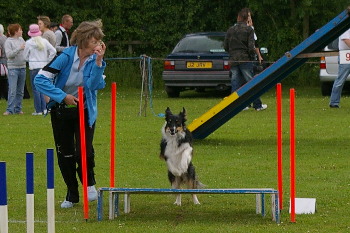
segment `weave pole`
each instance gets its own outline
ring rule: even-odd
[[[116,135],[115,137],[116,129],[116,96],[117,86],[115,82],[112,83],[111,98],[111,130],[110,141],[111,139],[110,146],[110,187],[113,188],[115,187],[115,155]]]
[[[295,91],[292,87],[290,90],[290,200],[291,204],[290,219],[291,222],[296,222],[295,217],[295,198],[296,194],[295,185]]]
[[[84,219],[87,221],[89,217],[89,208],[88,204],[87,187],[87,170],[86,149],[85,129],[84,104],[84,98],[83,87],[79,86],[78,89],[78,94],[79,104],[78,102],[79,108],[79,114],[80,132],[80,136],[81,156],[82,171],[83,189],[83,199]]]
[[[278,83],[276,87],[277,111],[277,168],[278,184],[279,206],[280,210],[284,209],[283,208],[283,178],[282,169],[283,171],[282,162],[282,87],[281,83]]]
[[[26,155],[26,217],[27,233],[34,233],[34,156],[32,152],[27,152]]]
[[[55,215],[54,194],[54,150],[52,149],[47,149],[47,223],[47,227],[48,233],[54,233],[55,231]]]
[[[6,168],[6,162],[2,161],[0,161],[0,232],[3,233],[8,233],[8,216],[7,197],[7,187]]]

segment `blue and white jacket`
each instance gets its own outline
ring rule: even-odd
[[[42,69],[34,79],[34,83],[37,90],[47,96],[52,100],[58,103],[62,103],[67,94],[63,90],[64,87],[68,79],[73,62],[75,52],[78,46],[72,46],[67,48],[57,57]],[[88,122],[90,127],[95,123],[97,116],[97,90],[104,88],[106,84],[104,80],[103,75],[106,65],[106,64],[103,60],[101,68],[96,65],[96,55],[94,53],[91,60],[90,58],[85,65],[83,76],[85,102],[88,112]]]

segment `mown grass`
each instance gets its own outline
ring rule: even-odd
[[[90,203],[89,221],[85,221],[83,215],[82,202],[71,209],[60,209],[60,202],[64,199],[66,190],[55,160],[55,188],[56,232],[251,232],[349,232],[350,224],[348,218],[350,203],[348,198],[349,184],[349,158],[350,102],[348,97],[342,97],[342,109],[332,109],[328,108],[328,97],[321,97],[319,87],[296,87],[296,107],[297,197],[317,198],[317,213],[312,215],[297,215],[295,223],[290,223],[288,211],[289,185],[289,87],[283,87],[283,136],[284,198],[280,224],[271,221],[271,211],[268,205],[266,218],[255,214],[255,195],[199,195],[201,206],[194,206],[189,196],[183,196],[183,205],[179,207],[173,205],[174,195],[131,195],[131,214],[123,214],[114,220],[108,220],[106,199],[103,222],[97,222],[97,203]],[[205,139],[194,141],[195,154],[193,161],[201,181],[209,188],[277,188],[276,166],[276,125],[275,90],[271,90],[262,96],[262,101],[268,105],[268,110],[261,112],[243,111]],[[35,232],[46,232],[46,149],[54,146],[49,117],[31,116],[33,104],[31,100],[24,100],[24,116],[1,116],[0,145],[0,160],[7,161],[9,226],[10,232],[24,232],[26,228],[25,198],[25,152],[35,152]],[[153,115],[148,105],[146,117],[138,115],[140,106],[140,90],[118,88],[117,103],[117,134],[116,187],[169,188],[165,163],[158,158],[159,151],[160,131],[165,119]],[[99,94],[99,114],[95,139],[97,187],[109,187],[110,93],[107,89]],[[175,112],[179,112],[183,106],[188,110],[188,124],[219,102],[221,98],[211,93],[200,93],[192,92],[182,93],[180,99],[168,99],[163,90],[154,90],[153,95],[153,109],[156,114],[163,113],[167,105]],[[6,104],[5,100],[0,100],[0,107],[5,112]]]

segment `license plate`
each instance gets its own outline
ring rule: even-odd
[[[199,68],[200,69],[208,69],[212,68],[212,62],[187,62],[187,68],[195,69]]]

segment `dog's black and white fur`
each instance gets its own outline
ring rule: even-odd
[[[198,180],[196,176],[195,169],[191,161],[193,152],[191,132],[187,129],[185,124],[186,118],[186,112],[185,108],[177,115],[173,114],[168,106],[165,112],[165,123],[161,130],[162,134],[162,139],[160,145],[161,152],[160,153],[160,157],[166,161],[168,169],[168,177],[173,189],[180,189],[182,184],[186,184],[188,189],[194,189],[201,188],[203,185]],[[177,194],[176,200],[174,204],[181,206],[181,194]],[[200,204],[195,194],[192,195],[194,204]]]

